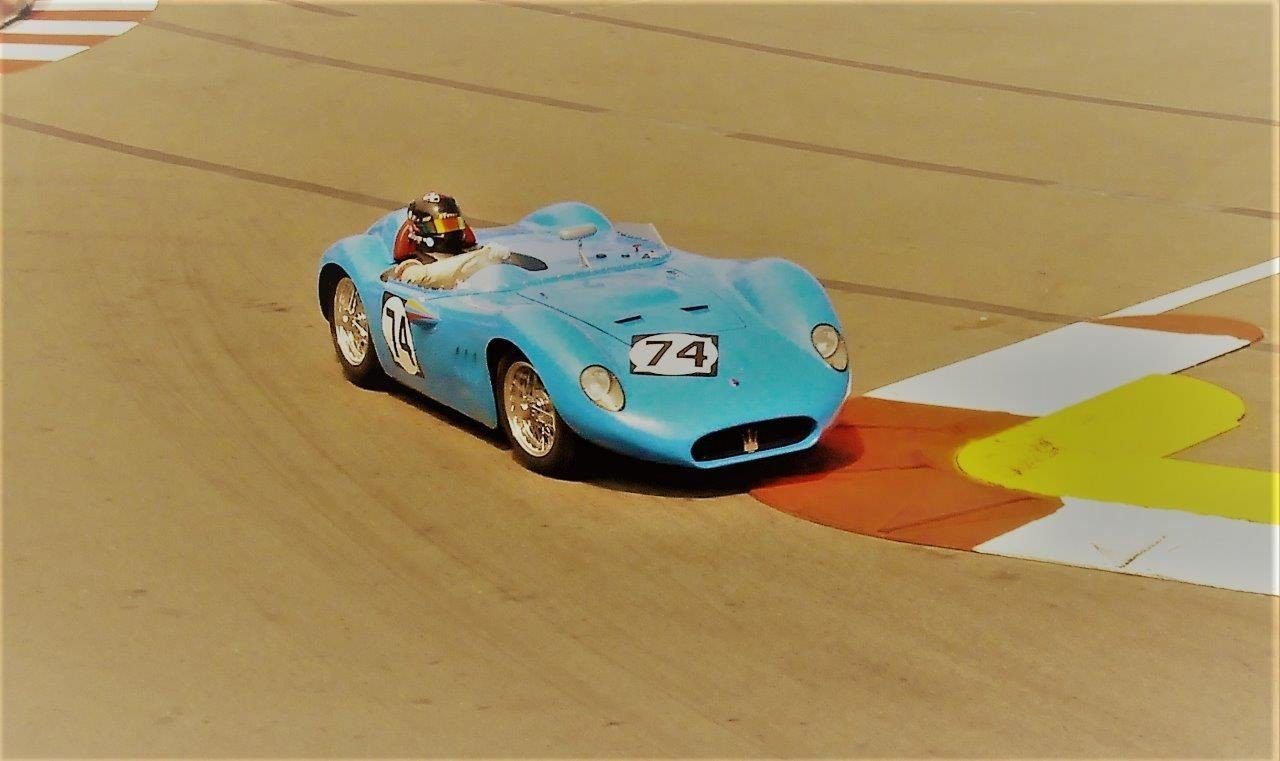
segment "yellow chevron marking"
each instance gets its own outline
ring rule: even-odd
[[[1242,400],[1216,385],[1185,376],[1153,374],[1062,410],[965,445],[957,454],[957,463],[964,472],[983,481],[1038,494],[1171,509],[1263,523],[1280,523],[1280,474],[1270,472],[1168,459],[1169,455],[1235,428],[1245,412]]]

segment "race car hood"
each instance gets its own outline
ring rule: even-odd
[[[655,267],[649,270],[609,273],[542,284],[523,289],[522,295],[580,320],[628,344],[635,335],[671,332],[712,333],[742,328],[745,324],[739,311],[711,287],[676,269]]]

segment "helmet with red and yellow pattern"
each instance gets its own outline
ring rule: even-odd
[[[431,191],[408,204],[407,236],[418,253],[436,256],[446,256],[462,253],[475,247],[476,240],[473,232],[463,216],[455,198]],[[397,256],[397,260],[408,258],[404,256]]]

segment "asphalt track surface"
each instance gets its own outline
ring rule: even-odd
[[[454,192],[472,217],[505,222],[553,200],[585,199],[619,220],[653,221],[676,246],[719,256],[788,255],[824,278],[850,335],[860,392],[1274,256],[1272,6],[722,6],[331,5],[289,0],[262,5],[162,5],[136,30],[75,57],[3,78],[4,516],[4,752],[10,756],[1272,756],[1275,599],[1142,578],[900,544],[835,531],[775,512],[743,494],[756,474],[693,475],[613,461],[586,483],[548,481],[518,468],[497,437],[434,405],[399,394],[361,392],[342,382],[314,296],[313,265],[324,246],[428,188]],[[1249,467],[1273,466],[1274,279],[1196,304],[1196,311],[1248,319],[1267,328],[1266,343],[1191,371],[1243,396],[1250,411],[1243,427],[1182,456]]]

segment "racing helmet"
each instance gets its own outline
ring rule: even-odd
[[[451,196],[430,192],[408,204],[409,231],[408,236],[420,253],[447,256],[462,253],[477,246],[474,233],[466,222],[455,199]]]

